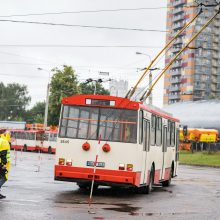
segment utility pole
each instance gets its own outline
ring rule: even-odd
[[[97,85],[97,81],[96,80],[92,81],[94,82],[94,96],[96,93]]]
[[[49,73],[49,77],[47,87],[46,100],[45,105],[44,120],[44,130],[46,130],[47,126],[48,116],[48,112],[49,100],[50,84],[50,71],[46,70],[42,68],[36,68],[40,71],[45,71]]]
[[[152,73],[150,69],[149,78],[149,86],[151,89],[152,83]],[[153,99],[152,92],[149,97],[149,105],[152,105],[153,101]]]
[[[46,131],[47,126],[48,114],[49,98],[50,87],[50,83],[48,81],[47,88],[46,101],[45,106],[44,121],[44,128]]]

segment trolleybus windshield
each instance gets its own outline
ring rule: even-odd
[[[76,106],[72,106],[64,105],[63,108],[61,119],[59,136],[63,138],[84,139],[97,140],[100,134],[102,140],[120,142],[137,143],[137,110],[120,109],[91,107]]]

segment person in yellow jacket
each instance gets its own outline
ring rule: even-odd
[[[9,145],[10,138],[10,134],[8,133],[4,133],[6,134],[1,134],[0,141],[0,191],[2,186],[8,179],[8,174],[10,167],[10,143]],[[3,199],[7,197],[1,194],[0,195],[0,199]]]

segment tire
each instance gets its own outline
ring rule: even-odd
[[[78,185],[80,189],[83,189],[86,190],[84,189],[91,190],[91,183],[77,183],[77,185]],[[93,188],[94,191],[97,190],[98,186],[99,185],[95,184],[94,183]]]
[[[154,170],[152,166],[150,173],[150,179],[149,184],[150,185],[146,186],[146,192],[144,193],[148,194],[152,191],[153,187],[154,179]]]
[[[51,154],[52,154],[52,149],[50,145],[48,148],[48,153]]]
[[[26,143],[23,147],[23,151],[26,152],[27,152],[27,147]]]
[[[165,187],[166,187],[170,186],[172,177],[173,175],[173,168],[171,168],[170,175],[168,180],[162,182],[162,186]]]
[[[88,184],[82,183],[77,183],[78,187],[81,189],[87,189],[88,188]]]

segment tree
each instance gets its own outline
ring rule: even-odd
[[[18,84],[16,83],[9,84],[5,86],[1,81],[0,86],[0,98],[1,96],[0,105],[0,110],[1,108],[0,115],[0,120],[20,120],[18,121],[24,120],[24,116],[26,111],[26,107],[27,107],[31,100],[31,96],[28,96],[27,86]]]
[[[93,83],[81,83],[80,85],[82,93],[83,94],[94,94],[95,86],[96,86],[96,92],[95,93],[97,94],[104,95],[108,95],[110,94],[109,91],[104,88],[101,83],[97,82],[93,82]],[[96,83],[96,85],[95,85],[94,83]]]
[[[41,123],[41,125],[44,121],[45,104],[45,102],[37,102],[31,109],[26,112],[26,120],[25,120],[26,122],[31,124],[36,123]]]
[[[77,78],[77,76],[71,66],[68,66],[64,65],[62,70],[61,70],[57,68],[53,69],[54,74],[51,80],[50,87],[49,105],[48,124],[53,125],[58,125],[59,118],[61,105],[61,101],[63,97],[66,97],[78,94],[81,92]]]
[[[50,89],[49,103],[48,124],[51,125],[58,125],[60,113],[61,103],[63,97],[74,96],[72,95],[83,94],[93,94],[94,92],[94,86],[90,84],[83,83],[79,84],[76,73],[75,72],[72,68],[73,67],[64,65],[62,70],[57,68],[56,68],[52,70],[54,73],[52,79],[51,78]],[[102,94],[109,95],[109,91],[104,89],[104,87],[100,84],[102,83],[97,82],[96,85],[96,94]]]

